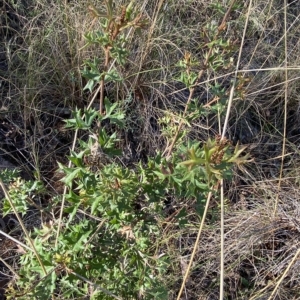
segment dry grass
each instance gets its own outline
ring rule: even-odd
[[[240,9],[233,13],[224,37],[234,39],[237,46],[231,57],[236,60],[240,46],[242,53],[239,75],[247,80],[242,84],[243,98],[237,96],[233,99],[228,128],[226,135],[235,143],[247,144],[254,162],[236,171],[233,182],[225,184],[226,204],[225,208],[224,259],[224,299],[269,299],[276,284],[284,273],[299,248],[300,215],[299,192],[299,149],[300,131],[299,112],[300,108],[299,57],[300,7],[298,1],[287,1],[286,8],[281,0],[265,1],[253,0],[244,42],[241,46],[241,38],[245,23],[245,13],[250,2],[246,1]],[[53,172],[56,168],[56,161],[64,161],[73,137],[63,130],[62,120],[69,117],[73,107],[86,107],[93,96],[83,91],[84,83],[80,73],[85,59],[96,56],[99,50],[91,47],[85,49],[83,36],[92,26],[96,30],[97,26],[88,15],[85,1],[73,1],[69,3],[50,3],[43,1],[31,4],[31,14],[19,4],[14,6],[10,2],[1,1],[3,9],[0,46],[1,106],[1,147],[9,160],[22,167],[31,178],[34,172],[50,186],[55,194]],[[119,70],[124,78],[123,82],[116,86],[107,85],[105,92],[112,98],[123,102],[127,115],[126,131],[120,133],[122,147],[130,152],[130,162],[144,160],[158,149],[164,151],[168,141],[161,134],[159,119],[167,112],[171,114],[183,110],[190,93],[174,79],[178,74],[177,61],[183,57],[185,51],[189,51],[202,63],[205,50],[202,33],[205,25],[221,20],[223,15],[211,6],[219,1],[146,1],[137,1],[149,22],[149,28],[140,38],[129,32],[128,41],[129,59],[125,67]],[[188,279],[181,299],[219,299],[220,242],[219,197],[214,197],[212,201]],[[200,220],[195,213],[194,203],[185,203],[189,214],[190,226],[183,230],[171,221],[166,227],[162,239],[156,242],[157,251],[169,256],[171,264],[166,281],[170,290],[169,299],[176,299],[195,241]],[[234,70],[233,66],[226,70],[214,71],[208,68],[195,92],[195,97],[204,105],[213,100],[211,84],[220,84],[228,94]],[[193,122],[189,135],[202,141],[214,136],[223,125],[224,116],[211,112],[199,120]],[[272,299],[300,299],[299,261],[295,259]],[[8,135],[3,134],[4,122],[11,124],[12,128]],[[285,156],[282,161],[282,150],[284,140],[286,144]],[[285,49],[287,54],[287,79],[285,75]],[[276,198],[279,202],[274,217]],[[278,180],[281,175],[281,186],[278,190]],[[126,1],[116,1],[118,7]],[[176,208],[183,203],[172,203]],[[283,21],[286,15],[286,30]],[[284,123],[285,112],[288,119]]]

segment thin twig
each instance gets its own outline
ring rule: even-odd
[[[278,206],[279,199],[279,195],[281,188],[282,177],[283,177],[284,160],[286,148],[286,136],[287,112],[288,92],[288,72],[287,68],[288,62],[288,57],[287,36],[287,2],[288,1],[284,0],[284,48],[285,58],[284,62],[285,68],[285,82],[284,97],[285,101],[284,102],[284,124],[283,135],[282,150],[282,154],[280,170],[276,196],[273,216],[276,217]]]
[[[32,249],[23,243],[19,241],[13,237],[6,233],[1,230],[0,229],[0,234],[1,234],[7,238],[11,240],[20,246],[27,249],[28,250],[32,251],[33,252],[34,252],[33,249]]]
[[[16,278],[17,279],[21,278],[20,277],[11,266],[7,263],[6,262],[5,260],[0,257],[0,261],[5,265]]]
[[[201,221],[197,236],[193,250],[193,251],[190,258],[188,266],[184,275],[180,290],[179,291],[177,298],[177,300],[180,300],[180,298],[185,286],[185,284],[189,275],[191,268],[196,252],[197,248],[198,248],[201,235],[206,217],[210,202],[211,196],[212,196],[212,192],[209,192],[208,196],[207,197],[205,208]]]
[[[221,209],[220,216],[221,214],[220,221],[220,230],[221,230],[220,234],[221,238],[220,245],[220,292],[219,299],[222,300],[224,299],[224,253],[224,185],[223,178],[220,183],[220,191],[221,197],[220,201]]]
[[[250,12],[252,5],[252,0],[251,0],[249,4],[246,21],[244,27],[242,39],[237,61],[236,68],[232,85],[230,92],[226,115],[223,127],[223,131],[222,133],[221,140],[223,140],[227,131],[228,123],[233,101],[234,91],[235,91],[236,79],[238,76],[238,71],[242,54],[243,47],[249,20]],[[223,178],[220,183],[221,187],[220,191],[221,195],[221,224],[220,228],[221,232],[221,242],[220,263],[220,294],[219,299],[222,300],[224,299],[224,188],[223,183],[224,185]]]
[[[296,260],[300,253],[300,249],[298,249],[292,260],[290,262],[283,274],[277,283],[270,296],[268,299],[269,300],[275,299],[274,298],[274,296],[277,291],[277,290],[279,286],[282,282],[283,280],[286,276],[288,272]]]

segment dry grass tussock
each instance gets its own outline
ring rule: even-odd
[[[223,58],[228,62],[227,68],[206,69],[195,91],[194,99],[208,108],[205,114],[184,128],[189,136],[203,141],[220,133],[224,123],[226,107],[239,50],[242,46],[241,63],[226,136],[235,143],[245,144],[255,161],[236,170],[233,181],[226,183],[226,195],[224,245],[224,299],[300,299],[299,260],[288,266],[300,247],[299,156],[300,128],[300,71],[300,6],[297,0],[254,1],[235,1],[241,5],[230,16],[224,38],[234,40],[232,52]],[[74,107],[87,107],[94,95],[82,90],[86,83],[80,74],[85,60],[97,56],[100,51],[94,47],[85,47],[84,33],[101,28],[88,14],[88,1],[55,2],[51,1],[16,1],[0,0],[1,17],[0,34],[0,154],[16,166],[21,167],[25,177],[42,179],[49,189],[49,198],[58,193],[54,172],[57,168],[57,161],[65,163],[73,137],[63,126],[63,120],[70,117]],[[105,95],[121,102],[126,113],[126,128],[119,132],[120,145],[128,157],[124,160],[131,164],[145,160],[159,150],[163,151],[170,142],[163,132],[162,116],[169,116],[173,127],[181,121],[175,116],[184,109],[190,91],[175,79],[179,76],[178,62],[188,50],[199,64],[195,69],[201,68],[206,50],[204,26],[220,22],[225,12],[216,8],[218,4],[227,9],[230,1],[192,1],[184,0],[148,1],[137,0],[136,5],[144,13],[149,25],[140,38],[132,32],[127,33],[129,57],[124,67],[117,67],[124,80],[116,85],[106,84]],[[220,240],[219,197],[217,192],[212,203],[191,270],[181,299],[219,299]],[[171,266],[165,279],[170,291],[170,299],[176,299],[197,235],[199,219],[195,214],[193,203],[185,203],[189,217],[190,226],[182,230],[174,223],[167,227],[161,240],[154,241],[158,249],[170,257]],[[216,110],[210,108],[217,96],[226,100]],[[287,273],[273,296],[272,292],[288,267]],[[241,40],[247,17],[249,21],[243,45]],[[13,275],[8,267],[1,264],[2,273]],[[7,255],[8,263],[16,267],[17,256],[13,259]],[[8,252],[10,246],[1,246],[2,253]],[[117,9],[127,1],[115,1]],[[184,202],[171,202],[177,208]],[[96,6],[101,10],[101,0]],[[100,56],[100,64],[105,59]],[[289,70],[285,73],[286,64]]]
[[[224,249],[225,265],[225,281],[226,299],[269,299],[275,285],[287,267],[299,248],[299,210],[299,190],[289,186],[284,186],[280,194],[280,201],[276,217],[273,216],[275,196],[278,188],[274,184],[265,182],[244,190],[248,192],[247,197],[243,196],[238,206],[229,206],[225,216],[225,245]],[[186,299],[219,299],[219,267],[220,261],[219,257],[220,241],[219,225],[217,221],[213,226],[207,225],[203,233],[191,274],[186,287]],[[299,261],[297,260],[290,269],[288,274],[284,279],[278,291],[278,296],[270,299],[299,299]],[[183,254],[190,246],[183,242],[181,249]],[[188,260],[188,256],[181,255],[181,260]]]

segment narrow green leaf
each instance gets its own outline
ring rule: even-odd
[[[82,170],[81,168],[77,168],[75,169],[62,179],[62,183],[63,182],[69,186],[71,186],[74,179]]]

